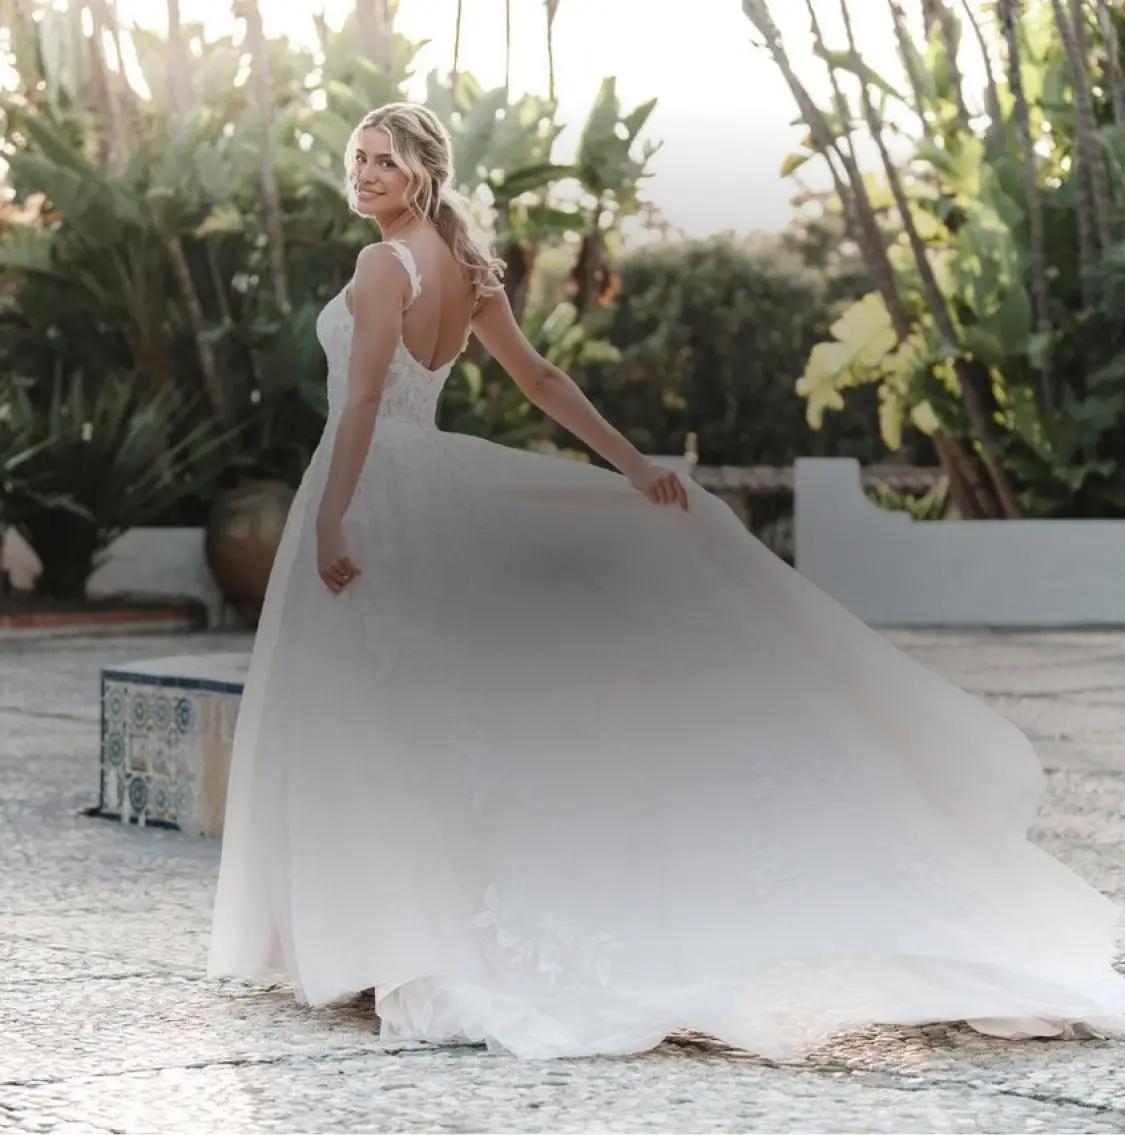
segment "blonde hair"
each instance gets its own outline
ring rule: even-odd
[[[416,217],[429,219],[433,223],[457,260],[464,267],[478,298],[504,290],[500,281],[506,267],[506,261],[490,254],[484,241],[473,234],[474,225],[466,197],[453,187],[452,143],[448,131],[438,118],[424,105],[406,102],[391,102],[367,113],[349,135],[345,156],[345,193],[350,211],[360,216],[355,180],[355,152],[359,137],[364,130],[378,128],[389,134],[391,158],[408,175],[407,206]]]

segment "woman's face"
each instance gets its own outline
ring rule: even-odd
[[[358,211],[378,221],[392,218],[406,209],[407,174],[393,162],[390,151],[390,137],[384,129],[371,127],[360,132],[353,149],[353,175]]]

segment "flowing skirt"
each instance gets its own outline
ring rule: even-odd
[[[478,438],[382,420],[343,528],[361,575],[337,596],[316,575],[315,516],[330,454],[323,440],[292,505],[269,584],[235,732],[208,974],[290,982],[299,1001],[319,1006],[374,986],[382,1036],[485,1043],[489,1051],[530,1058],[644,1051],[678,1028],[696,1029],[771,1058],[800,1056],[837,1031],[870,1024],[962,1020],[996,1036],[1125,1035],[1125,980],[1112,969],[1118,908],[1026,836],[1045,781],[1035,749],[1012,721],[910,657],[805,579],[748,532],[728,506],[685,477],[691,509],[653,505],[615,472]]]

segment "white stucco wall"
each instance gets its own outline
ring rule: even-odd
[[[797,570],[870,624],[1044,626],[1125,624],[1125,520],[1023,520],[915,521],[907,514],[881,509],[863,495],[858,461],[848,458],[801,458],[795,464],[795,557]]]
[[[207,607],[209,628],[221,626],[224,618],[222,597],[208,566],[205,554],[205,529],[201,527],[138,527],[127,530],[106,549],[103,561],[90,577],[87,588],[88,595],[95,597],[123,591],[164,596],[184,596],[201,599]],[[0,537],[0,566],[9,571],[13,587],[30,591],[42,567],[36,553],[14,529],[6,528]]]
[[[201,527],[166,528],[140,527],[127,530],[108,547],[105,560],[90,577],[87,590],[91,597],[122,591],[188,596],[201,599],[207,606],[209,627],[219,627],[222,609],[222,597],[207,564],[204,546],[205,529]]]

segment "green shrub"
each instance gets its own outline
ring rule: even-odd
[[[859,399],[817,431],[807,425],[804,400],[794,390],[812,347],[825,333],[839,297],[830,275],[806,265],[784,236],[723,234],[709,238],[647,246],[625,256],[619,265],[620,289],[611,310],[604,313],[605,337],[621,352],[621,363],[597,366],[587,377],[586,390],[607,417],[644,451],[682,453],[688,432],[696,432],[702,464],[787,464],[802,455],[847,455],[868,462],[888,459],[878,435],[876,401]],[[928,441],[911,435],[898,455],[909,460],[928,460]]]

